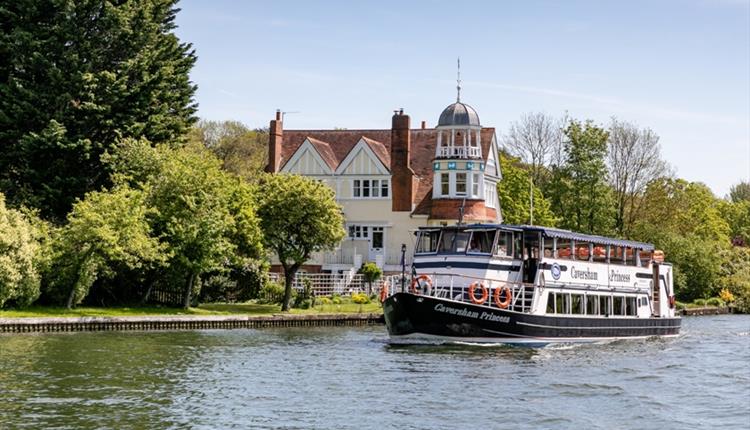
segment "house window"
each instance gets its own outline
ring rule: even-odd
[[[442,173],[441,176],[441,195],[446,196],[450,195],[450,177],[448,173]]]
[[[389,181],[384,179],[382,180],[374,179],[376,180],[353,180],[353,198],[373,198],[388,197],[389,193]]]
[[[472,197],[477,198],[479,197],[479,188],[480,182],[479,184],[480,179],[480,175],[478,173],[474,173],[473,175],[472,173]]]
[[[466,185],[467,177],[466,173],[456,173],[456,195],[458,195],[462,196],[466,195]]]
[[[349,225],[348,229],[349,231],[349,237],[353,239],[367,239],[369,235],[368,227],[360,225]]]
[[[485,207],[490,208],[497,208],[497,199],[493,183],[485,181],[484,187],[485,201]]]

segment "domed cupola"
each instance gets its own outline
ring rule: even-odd
[[[472,107],[467,104],[458,101],[445,108],[441,114],[438,122],[438,126],[481,126],[477,112]]]

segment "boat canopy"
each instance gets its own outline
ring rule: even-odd
[[[463,226],[452,226],[447,228],[462,228],[468,230],[483,230],[495,228],[510,231],[516,231],[539,232],[544,236],[550,238],[565,239],[584,242],[590,242],[602,245],[606,245],[626,247],[641,249],[645,251],[650,251],[654,250],[653,244],[641,242],[619,239],[596,235],[584,234],[556,228],[539,226],[525,225],[487,224],[472,224]],[[419,230],[440,230],[440,227],[423,227]]]

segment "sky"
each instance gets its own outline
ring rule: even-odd
[[[725,196],[733,184],[750,180],[750,0],[506,1],[267,1],[182,0],[175,30],[182,41],[192,43],[199,59],[190,76],[197,85],[198,116],[213,120],[238,120],[253,128],[267,126],[277,108],[285,112],[284,129],[388,129],[393,111],[402,107],[411,117],[413,128],[423,120],[433,128],[442,110],[456,99],[456,58],[461,57],[462,100],[476,109],[484,126],[495,127],[499,140],[524,113],[539,112],[607,124],[612,117],[654,130],[659,135],[663,155],[679,177],[707,184],[719,198]]]

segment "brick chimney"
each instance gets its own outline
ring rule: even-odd
[[[281,159],[281,152],[283,137],[283,129],[282,114],[280,110],[277,110],[275,119],[270,121],[269,132],[269,152],[268,164],[266,167],[266,172],[275,173],[279,171]]]
[[[411,133],[410,132],[410,120],[409,116],[404,114],[402,108],[392,116],[391,148],[392,200],[392,211],[412,211],[413,205],[412,206],[414,191],[414,173],[410,166]]]

